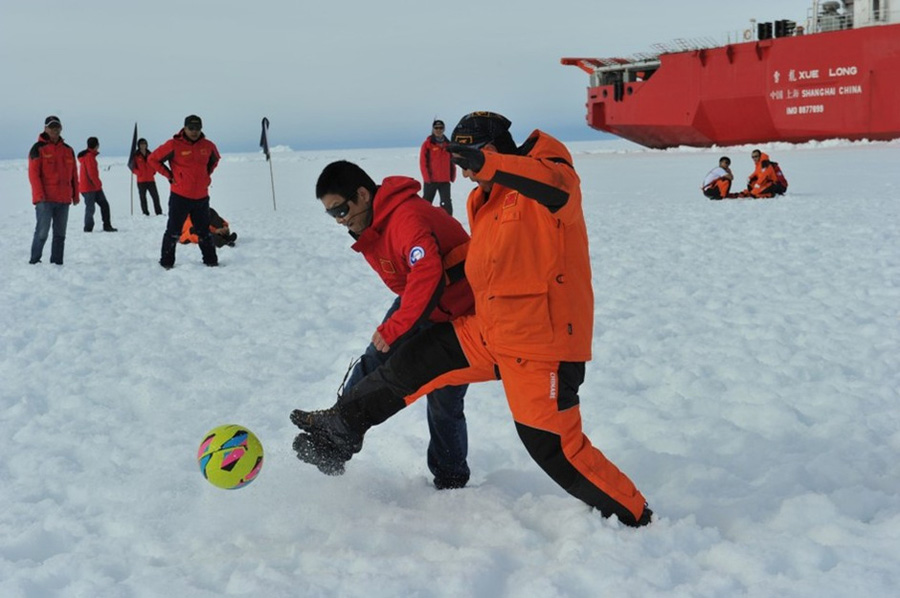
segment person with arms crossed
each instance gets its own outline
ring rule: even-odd
[[[146,216],[150,216],[147,200],[148,192],[153,200],[155,215],[161,215],[162,211],[159,194],[155,181],[155,169],[148,163],[149,152],[147,139],[141,138],[138,141],[138,147],[134,157],[132,172],[135,174],[142,213]]]

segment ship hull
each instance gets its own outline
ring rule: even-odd
[[[883,140],[900,138],[900,23],[857,29],[771,39],[661,55],[659,68],[647,80],[630,82],[617,94],[612,84],[588,88],[587,121],[592,128],[609,132],[648,147],[661,148],[683,145],[703,147],[777,141],[802,142],[837,138]]]

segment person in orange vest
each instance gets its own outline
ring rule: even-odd
[[[224,220],[213,208],[209,208],[210,218],[209,230],[217,249],[227,245],[234,248],[237,235],[236,233],[231,232],[228,221]],[[188,215],[184,223],[180,239],[180,244],[199,243],[199,237],[192,223],[190,215]]]
[[[728,197],[733,179],[733,174],[730,168],[731,161],[729,157],[724,156],[719,159],[719,165],[711,170],[707,174],[702,184],[701,188],[704,195],[711,200],[720,200]]]
[[[36,218],[36,225],[33,237],[29,264],[41,263],[43,249],[52,228],[53,233],[51,247],[50,263],[62,266],[63,262],[69,205],[79,205],[77,164],[74,151],[61,136],[62,126],[58,116],[53,115],[46,117],[43,131],[29,151],[28,172]]]
[[[142,213],[146,216],[150,216],[147,200],[148,192],[153,200],[155,215],[162,215],[162,211],[159,194],[155,181],[156,170],[151,166],[148,161],[149,153],[147,140],[141,137],[138,141],[138,147],[135,153],[132,171],[136,176],[136,179]]]
[[[464,268],[475,298],[475,313],[437,324],[407,340],[385,364],[356,384],[332,408],[313,411],[295,409],[289,417],[303,432],[297,457],[309,464],[342,466],[361,450],[365,433],[434,388],[501,379],[517,434],[534,460],[564,490],[610,517],[614,515],[625,525],[639,527],[651,523],[652,512],[635,484],[598,450],[582,432],[579,390],[585,375],[585,362],[590,359],[594,314],[591,266],[579,179],[569,152],[560,141],[536,129],[519,148],[509,132],[510,120],[493,112],[473,112],[463,117],[453,132],[450,150],[463,175],[478,185],[469,195],[467,206],[471,237]]]
[[[420,167],[423,183],[423,198],[432,204],[436,193],[440,195],[440,205],[448,214],[452,215],[451,183],[455,181],[456,169],[447,150],[449,140],[444,136],[445,126],[443,121],[437,119],[433,121],[432,133],[423,143],[420,149]]]

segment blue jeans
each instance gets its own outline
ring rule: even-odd
[[[30,263],[36,263],[41,260],[43,249],[50,232],[52,222],[53,235],[50,262],[62,266],[69,208],[69,204],[47,201],[43,201],[35,205],[36,225],[31,250]]]
[[[427,453],[428,466],[434,477],[435,486],[440,487],[463,487],[470,477],[470,471],[466,461],[467,453],[467,429],[464,411],[464,398],[469,385],[443,387],[427,395],[427,418],[430,434],[430,440]],[[394,342],[388,352],[379,352],[371,342],[352,370],[344,384],[342,395],[367,375],[383,364],[403,343],[405,339],[432,326],[432,322],[424,321],[399,340]],[[385,321],[400,307],[401,299],[399,296],[385,314]]]

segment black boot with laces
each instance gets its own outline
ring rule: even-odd
[[[328,475],[341,475],[344,471],[344,464],[351,459],[353,455],[361,450],[364,432],[357,430],[347,422],[337,406],[324,410],[310,411],[294,410],[290,417],[291,421],[305,432],[296,436],[293,447],[300,460],[316,466],[319,470]]]

